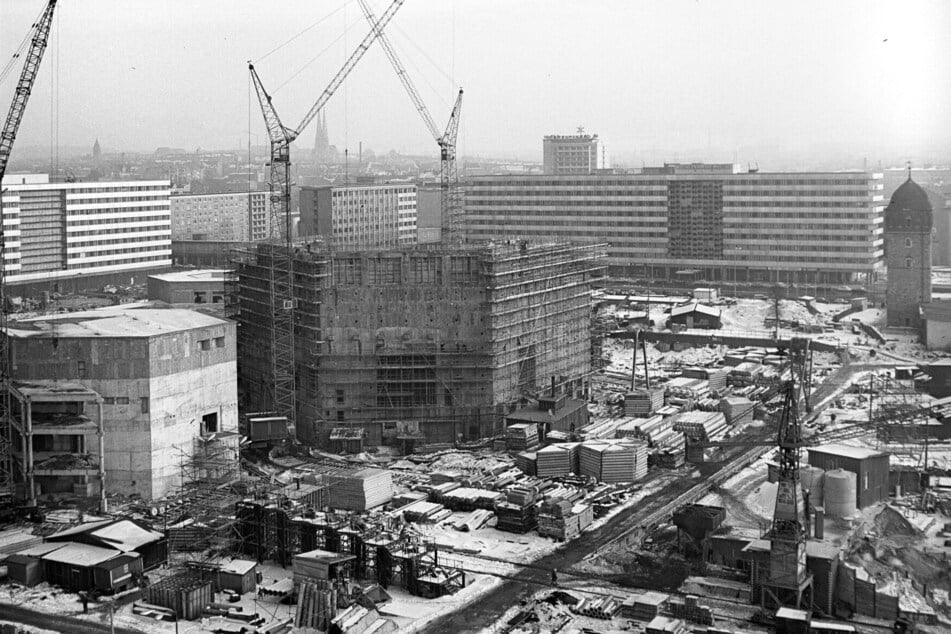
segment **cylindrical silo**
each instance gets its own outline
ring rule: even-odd
[[[840,469],[825,471],[824,480],[824,507],[827,514],[835,518],[852,518],[856,511],[856,474]]]
[[[807,465],[800,468],[800,480],[803,491],[810,491],[810,505],[814,507],[823,505],[823,483],[824,471],[817,467]]]

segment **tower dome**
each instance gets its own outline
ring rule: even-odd
[[[933,211],[926,192],[916,183],[910,177],[894,192],[886,209],[884,217],[886,231],[911,232],[931,232],[933,225]]]

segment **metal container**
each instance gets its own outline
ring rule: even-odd
[[[800,479],[802,491],[809,491],[810,504],[814,507],[823,505],[823,480],[825,472],[820,468],[807,465],[800,468]]]
[[[852,518],[856,512],[856,475],[852,472],[841,469],[826,471],[824,478],[824,508],[829,517],[844,519]]]

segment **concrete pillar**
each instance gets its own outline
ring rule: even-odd
[[[104,461],[104,440],[103,417],[103,403],[101,397],[97,401],[97,429],[99,456],[100,501],[100,512],[104,513],[108,512],[106,496],[106,482]]]

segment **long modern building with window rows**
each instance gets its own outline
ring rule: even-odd
[[[3,261],[7,282],[12,284],[61,279],[84,275],[152,269],[171,265],[169,181],[90,182],[50,183],[46,175],[9,175],[3,180],[2,210],[5,238]]]
[[[629,173],[578,175],[506,175],[473,177],[466,186],[466,224],[468,237],[473,240],[523,239],[536,241],[567,240],[582,243],[609,243],[608,264],[612,274],[674,279],[680,274],[710,281],[775,282],[818,284],[870,283],[883,271],[883,175],[864,171],[795,173],[740,172],[734,165],[676,164]]]

